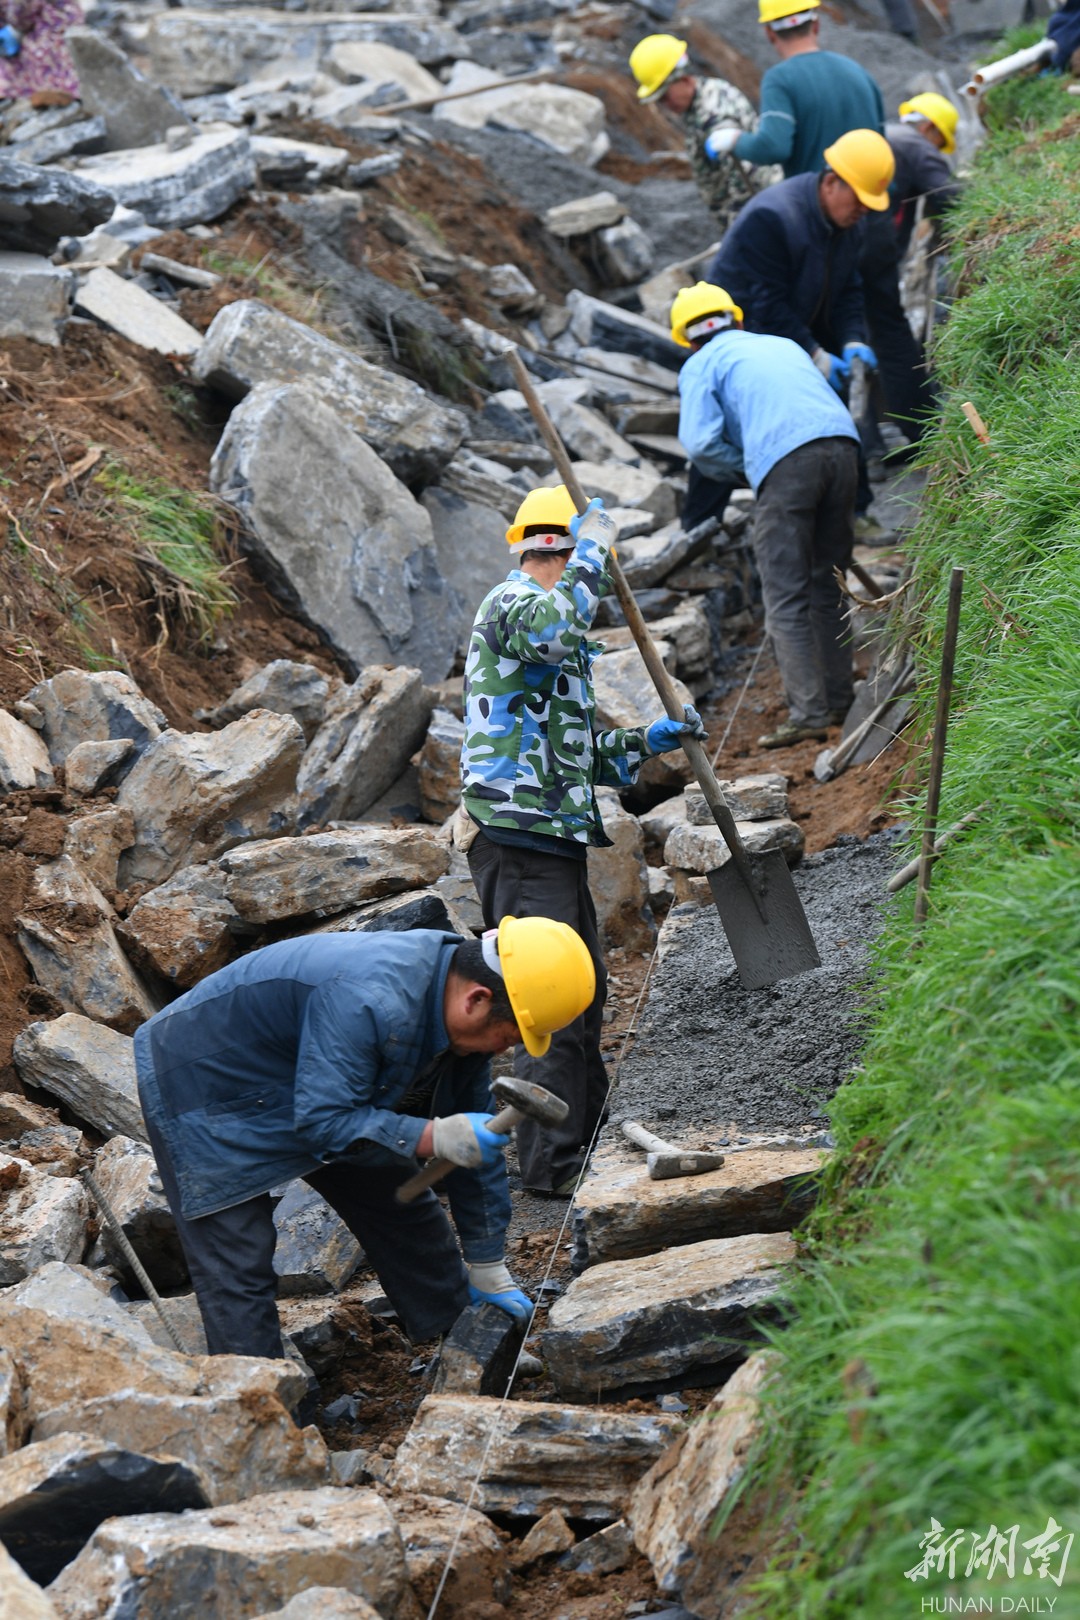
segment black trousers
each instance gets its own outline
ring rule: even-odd
[[[369,1168],[342,1161],[321,1168],[304,1178],[333,1208],[360,1243],[412,1341],[423,1341],[448,1331],[468,1302],[468,1277],[455,1234],[435,1193],[429,1190],[408,1205],[394,1203],[394,1190],[412,1173],[411,1169]],[[283,1355],[273,1262],[276,1237],[271,1196],[267,1193],[195,1220],[184,1218],[171,1158],[158,1130],[147,1120],[147,1131],[187,1262],[205,1328],[209,1353],[279,1358]]]
[[[532,1059],[521,1045],[515,1051],[515,1073],[549,1089],[569,1104],[569,1115],[561,1126],[543,1128],[528,1120],[515,1129],[521,1174],[527,1187],[547,1192],[565,1180],[577,1167],[580,1149],[589,1143],[603,1112],[609,1083],[599,1048],[607,981],[592,898],[588,888],[586,862],[494,843],[481,832],[476,837],[467,855],[487,927],[495,927],[503,916],[545,916],[567,923],[580,934],[594,962],[597,989],[593,1002],[571,1025],[553,1035],[547,1055]]]
[[[887,215],[868,218],[859,269],[863,284],[864,304],[871,344],[877,356],[887,412],[912,441],[919,439],[936,404],[936,391],[928,370],[924,347],[915,339],[903,310],[899,289],[896,237],[891,218]]]
[[[681,525],[684,532],[688,532],[709,518],[714,517],[721,522],[735,485],[728,483],[721,483],[700,472],[691,461],[688,465],[688,486],[681,519]]]

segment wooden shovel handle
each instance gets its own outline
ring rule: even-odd
[[[940,676],[937,697],[928,786],[913,919],[918,926],[925,922],[928,908],[928,895],[934,858],[934,847],[941,788],[964,576],[964,568],[954,567],[951,572]]]
[[[424,1191],[441,1180],[458,1166],[452,1161],[442,1158],[432,1158],[425,1167],[396,1189],[395,1201],[399,1203],[410,1203]],[[487,1122],[487,1129],[496,1134],[508,1135],[523,1116],[515,1108],[507,1106]]]
[[[752,895],[763,922],[766,918],[763,900],[754,881],[749,856],[718,783],[708,754],[699,739],[684,737],[682,744],[703,794],[728,847],[737,870]],[[611,554],[607,567],[626,621],[669,718],[680,723],[684,719],[683,706],[616,555]],[[579,513],[589,504],[562,441],[536,391],[517,349],[507,354],[518,385]]]

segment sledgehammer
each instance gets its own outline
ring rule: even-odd
[[[523,1118],[530,1118],[543,1125],[558,1125],[565,1119],[569,1111],[568,1104],[550,1091],[534,1083],[515,1077],[502,1077],[494,1081],[491,1089],[496,1100],[505,1106],[488,1121],[488,1129],[494,1133],[508,1135]],[[435,1158],[396,1190],[395,1197],[399,1203],[410,1203],[423,1191],[440,1180],[457,1167],[447,1159]]]
[[[646,1150],[648,1175],[654,1181],[704,1174],[717,1169],[724,1164],[723,1154],[691,1149],[680,1149],[658,1137],[633,1120],[623,1120],[621,1126],[623,1133],[634,1144]]]

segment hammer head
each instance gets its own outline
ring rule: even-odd
[[[693,1150],[672,1151],[668,1152],[649,1152],[646,1159],[649,1177],[654,1180],[664,1180],[704,1174],[717,1169],[724,1164],[723,1154]]]
[[[497,1078],[492,1085],[493,1095],[500,1104],[513,1108],[522,1115],[544,1125],[557,1125],[565,1120],[569,1111],[568,1103],[540,1085],[517,1077],[510,1076]]]

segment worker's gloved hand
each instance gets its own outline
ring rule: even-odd
[[[724,126],[710,132],[704,141],[704,151],[710,161],[718,161],[721,157],[730,155],[744,131],[736,126]]]
[[[676,721],[665,717],[650,724],[646,732],[646,742],[651,754],[655,755],[675,750],[680,747],[685,737],[690,736],[703,741],[708,737],[699,714],[691,704],[684,704],[684,721]]]
[[[832,354],[819,347],[812,355],[814,363],[837,393],[841,393],[849,374],[850,366],[847,360]]]
[[[843,355],[844,360],[850,368],[850,361],[857,359],[861,360],[870,368],[877,369],[878,361],[875,353],[869,345],[860,341],[852,341],[844,344]]]
[[[18,55],[21,49],[21,37],[17,31],[9,25],[0,26],[0,56],[10,58]]]
[[[617,534],[617,527],[613,518],[605,511],[602,499],[594,497],[588,504],[584,512],[571,517],[568,527],[570,535],[576,543],[581,540],[589,540],[598,545],[606,556],[614,550],[614,544]]]
[[[532,1301],[517,1285],[503,1261],[484,1263],[468,1263],[470,1301],[474,1303],[489,1302],[507,1312],[519,1322],[528,1323],[533,1309]]]
[[[459,1166],[472,1169],[496,1164],[500,1161],[508,1144],[508,1136],[491,1132],[487,1127],[492,1116],[479,1113],[459,1113],[434,1119],[432,1123],[432,1143],[436,1157],[445,1159]]]

